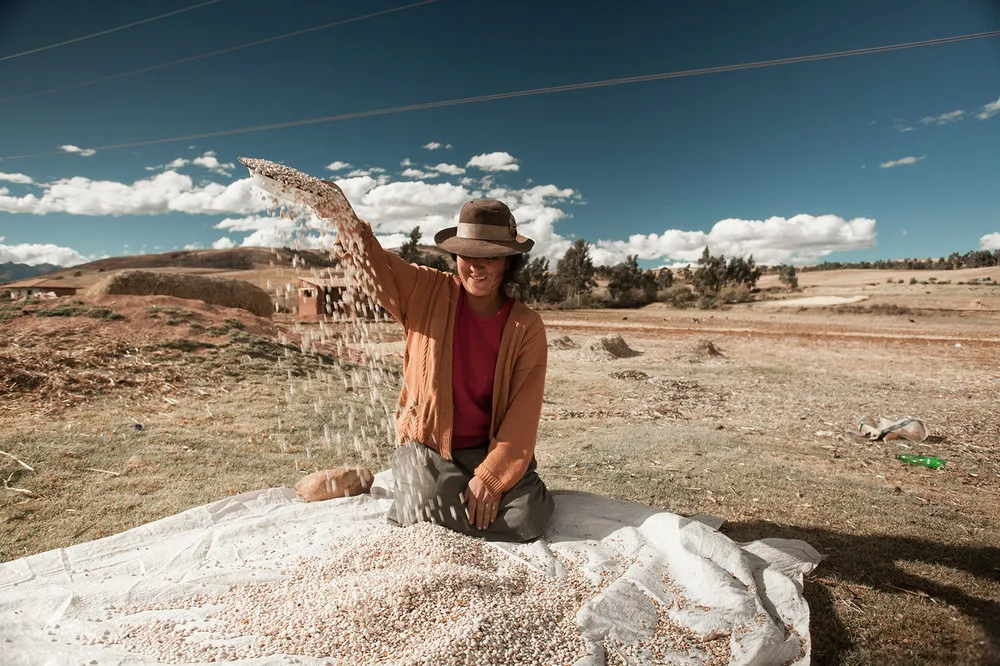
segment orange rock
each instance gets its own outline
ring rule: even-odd
[[[368,492],[374,480],[374,474],[369,470],[362,467],[337,467],[312,473],[302,478],[295,486],[296,493],[306,501],[311,502],[343,497],[353,496]]]

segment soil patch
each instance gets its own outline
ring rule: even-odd
[[[769,301],[763,301],[753,304],[754,307],[817,307],[839,305],[859,302],[870,298],[866,295],[860,295],[858,296],[845,297],[837,296],[819,296]]]
[[[613,378],[634,381],[645,381],[649,379],[649,375],[644,372],[635,370],[626,370],[613,372],[608,375]]]

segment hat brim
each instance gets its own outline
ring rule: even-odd
[[[521,235],[517,235],[514,241],[499,241],[461,238],[457,237],[457,227],[450,227],[437,232],[434,238],[436,245],[440,248],[452,254],[470,257],[489,257],[506,256],[529,252],[533,246],[534,241]]]

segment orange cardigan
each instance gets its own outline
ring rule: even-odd
[[[410,264],[380,246],[368,224],[362,223],[362,264],[370,261],[379,303],[405,327],[406,339],[403,366],[403,382],[396,413],[397,440],[400,445],[416,440],[451,460],[453,417],[452,374],[454,324],[461,283],[457,276],[425,267]],[[490,439],[487,458],[474,471],[491,493],[499,495],[509,490],[523,477],[534,454],[541,411],[547,363],[547,344],[544,326],[540,316],[520,301],[516,301],[503,331],[495,372]]]

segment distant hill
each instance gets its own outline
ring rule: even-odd
[[[339,262],[325,252],[314,250],[300,250],[294,251],[282,248],[241,247],[222,250],[187,250],[153,254],[131,255],[103,259],[65,269],[60,269],[60,274],[70,277],[75,273],[111,272],[134,269],[177,268],[195,268],[236,271],[253,269],[264,266],[277,265],[291,266],[293,255],[298,257],[298,265],[309,267],[335,267]]]
[[[190,250],[151,254],[131,255],[103,259],[69,268],[50,266],[46,269],[59,271],[55,276],[72,277],[77,273],[82,274],[114,272],[122,270],[168,268],[207,269],[222,271],[244,271],[267,267],[272,265],[290,267],[294,257],[298,257],[296,264],[301,268],[324,268],[339,266],[339,260],[322,250],[292,250],[284,248],[239,247],[225,250]],[[450,263],[450,255],[434,246],[418,246],[424,256],[440,256]],[[392,248],[393,253],[398,253],[399,248]]]
[[[49,264],[30,265],[10,262],[0,264],[0,283],[14,282],[42,275],[62,269],[60,266]]]
[[[291,269],[295,258],[295,270],[334,268],[340,264],[339,260],[323,250],[292,250],[285,248],[239,247],[225,250],[186,250],[152,254],[130,255],[103,259],[66,268],[52,265],[29,266],[21,264],[0,264],[0,283],[17,281],[43,274],[52,279],[70,279],[78,286],[86,287],[115,272],[126,270],[174,270],[246,279],[264,286],[269,279],[279,283],[287,279],[287,272],[282,275],[281,269]],[[453,269],[453,262],[447,253],[433,246],[419,245],[419,249],[424,260],[439,258]],[[399,253],[399,248],[392,248],[392,252]]]

